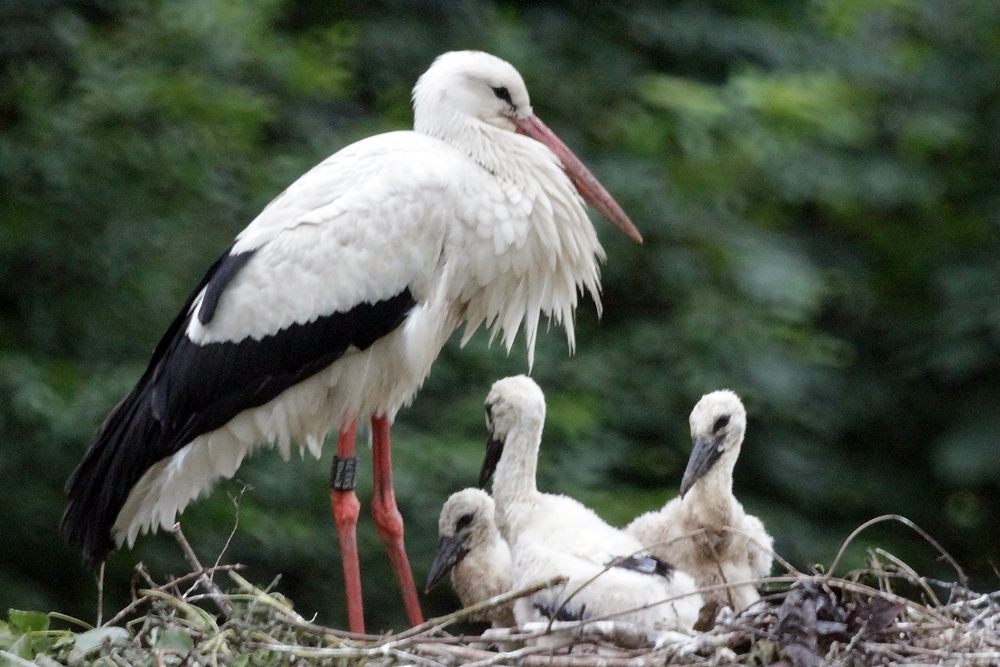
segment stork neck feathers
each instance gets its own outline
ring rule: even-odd
[[[504,450],[496,469],[494,481],[494,496],[499,504],[508,504],[513,501],[526,499],[538,493],[536,480],[538,456],[542,431],[541,420],[525,419],[520,421],[508,431],[504,440]]]
[[[534,176],[536,160],[528,159],[531,154],[545,155],[549,150],[537,142],[514,132],[513,124],[508,121],[509,127],[500,126],[472,117],[456,114],[450,122],[427,133],[444,141],[470,158],[501,181],[521,187],[527,185],[527,177]],[[554,156],[547,158],[555,162]]]
[[[735,500],[733,492],[733,472],[739,452],[739,445],[725,451],[715,465],[701,478],[694,483],[682,500],[688,511],[697,514],[700,522],[712,525],[725,525],[730,523]]]
[[[488,402],[493,423],[494,438],[503,440],[504,446],[494,474],[493,495],[497,507],[506,508],[513,504],[532,500],[538,493],[536,480],[537,464],[545,416],[545,402],[541,391],[531,379],[525,376],[509,377],[495,383]]]
[[[704,514],[715,523],[727,523],[736,502],[732,492],[734,468],[742,446],[746,427],[746,411],[738,396],[728,389],[709,393],[702,397],[693,409],[689,419],[694,446],[682,486],[692,480],[683,498],[684,505],[693,513]]]

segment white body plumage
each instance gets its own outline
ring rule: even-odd
[[[510,546],[513,563],[513,586],[515,590],[559,575],[569,579],[561,590],[544,591],[515,602],[515,618],[521,624],[554,617],[558,620],[607,618],[633,624],[643,632],[690,631],[702,605],[693,580],[685,573],[648,558],[642,544],[632,536],[607,524],[593,511],[570,497],[538,492],[535,479],[538,454],[545,414],[544,396],[535,382],[526,376],[509,377],[495,383],[487,399],[488,420],[491,425],[491,450],[483,467],[486,472],[495,464],[493,489],[498,527]],[[626,559],[629,566],[613,566],[618,559]]]
[[[414,88],[415,130],[376,135],[342,149],[299,178],[261,212],[211,271],[157,349],[146,375],[104,426],[67,487],[70,499],[62,530],[93,559],[107,553],[100,523],[114,519],[110,532],[116,544],[133,543],[139,533],[172,525],[178,512],[219,478],[232,476],[248,452],[258,445],[276,444],[286,458],[293,442],[317,456],[327,433],[354,419],[394,413],[413,398],[446,340],[463,322],[467,325],[464,341],[480,326],[492,328],[509,350],[519,329],[524,328],[530,365],[538,323],[543,315],[563,324],[571,350],[574,344],[573,315],[581,291],[588,291],[599,305],[599,264],[605,257],[580,194],[635,238],[640,238],[631,223],[580,164],[534,115],[521,77],[509,63],[478,51],[441,55]],[[171,364],[184,353],[213,382],[217,374],[246,396],[219,399],[207,390],[209,407],[191,407],[169,392],[190,380]],[[282,345],[301,357],[301,348],[326,341],[319,328],[333,326],[345,345],[330,358],[304,359],[294,369],[281,366]],[[237,376],[252,356],[276,366],[246,390]],[[146,459],[133,479],[109,479],[134,466],[121,461],[138,453]],[[123,502],[103,485],[117,483],[131,489]],[[203,429],[185,436],[186,420],[196,418]],[[228,412],[212,413],[225,399]],[[153,439],[160,438],[155,446],[132,441]],[[377,321],[373,331],[365,318]]]
[[[745,610],[760,599],[755,581],[769,575],[772,565],[772,539],[758,518],[747,514],[733,493],[733,470],[741,449],[746,426],[746,412],[739,398],[732,391],[716,391],[702,397],[690,415],[691,434],[695,444],[682,483],[682,495],[672,499],[661,509],[638,516],[626,529],[654,555],[670,561],[693,576],[700,588],[717,587],[702,591],[706,606],[705,623],[709,622],[718,607],[725,606],[737,612]]]

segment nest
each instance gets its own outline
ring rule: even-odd
[[[900,516],[870,521],[850,535],[828,572],[801,573],[784,562],[789,574],[760,581],[765,594],[760,604],[738,616],[723,611],[710,631],[688,635],[669,633],[654,640],[612,619],[542,624],[534,628],[492,629],[476,637],[449,634],[456,624],[479,616],[483,610],[561,583],[558,579],[498,597],[395,635],[358,635],[318,625],[300,616],[282,595],[253,585],[238,574],[238,566],[201,567],[187,548],[195,572],[159,585],[139,565],[136,590],[133,602],[102,626],[78,634],[65,630],[33,664],[96,665],[107,667],[207,665],[316,665],[398,667],[409,665],[429,667],[512,665],[570,667],[644,667],[648,665],[787,665],[811,667],[828,664],[861,665],[1000,665],[1000,592],[981,594],[970,591],[956,563],[957,583],[922,578],[898,558],[880,549],[870,550],[867,567],[837,577],[832,574],[849,541],[871,523],[892,518],[921,531]],[[228,577],[231,590],[224,593],[216,583]]]

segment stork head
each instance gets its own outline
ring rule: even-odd
[[[471,156],[482,164],[496,156],[498,145],[485,146],[476,130],[478,123],[525,135],[547,146],[559,160],[566,174],[582,198],[603,216],[637,242],[643,241],[641,235],[629,218],[598,180],[554,133],[533,113],[528,93],[522,77],[514,67],[502,59],[480,51],[456,51],[442,54],[418,80],[412,93],[415,130],[441,139],[460,149],[468,150]]]
[[[689,421],[693,445],[691,454],[681,482],[680,493],[682,498],[698,480],[702,478],[725,457],[730,470],[738,456],[746,428],[746,411],[738,396],[730,390],[720,390],[704,395],[695,406],[691,413]]]
[[[516,131],[515,118],[523,119],[533,115],[528,93],[521,76],[515,68],[504,60],[480,51],[457,51],[442,54],[419,79],[413,91],[414,130],[444,138],[462,118],[474,118],[485,123],[511,131]]]
[[[499,537],[494,520],[495,505],[493,499],[482,490],[469,488],[452,494],[442,508],[439,520],[439,546],[427,577],[425,591],[429,591],[434,586],[472,551],[487,542],[494,533]]]
[[[544,394],[536,382],[524,374],[501,379],[494,383],[487,397],[485,404],[487,429],[489,433],[487,449],[479,480],[479,486],[483,489],[495,470],[508,439],[513,436],[530,438],[536,447],[544,424],[546,408]]]

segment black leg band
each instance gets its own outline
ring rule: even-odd
[[[354,490],[356,486],[356,474],[358,461],[357,457],[348,457],[344,458],[334,455],[333,464],[331,470],[330,484],[332,489],[340,491],[347,491]]]

